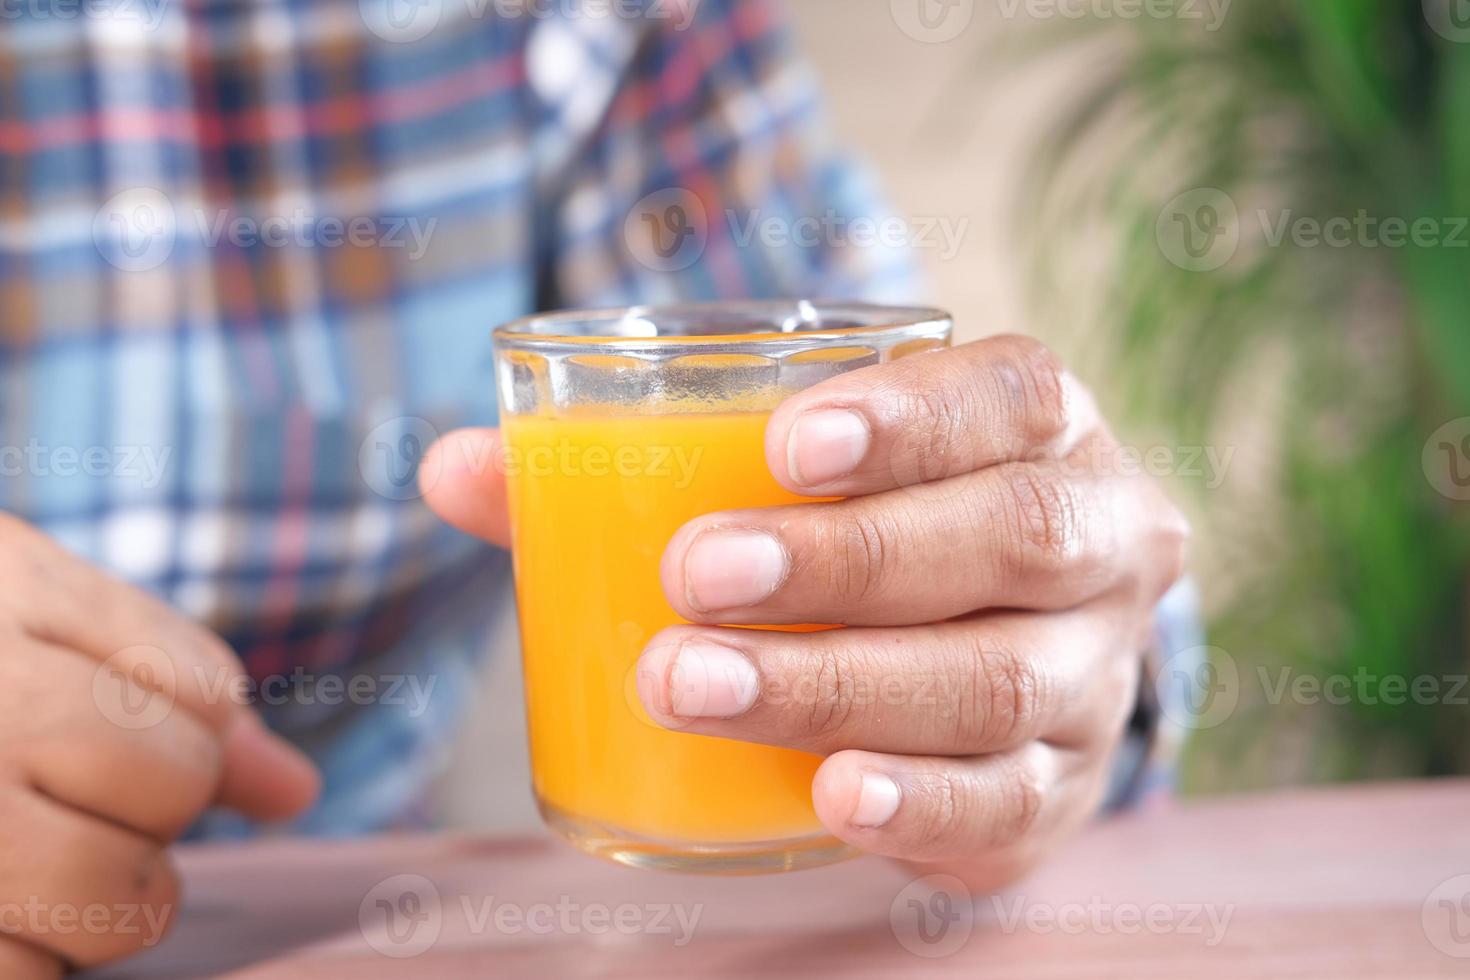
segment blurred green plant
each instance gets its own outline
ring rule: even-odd
[[[1425,442],[1443,423],[1470,414],[1470,238],[1459,218],[1470,215],[1470,22],[1458,40],[1449,16],[1458,0],[1353,0],[1234,0],[1216,31],[1180,15],[1070,25],[1064,44],[1096,43],[1088,73],[1039,146],[1024,210],[1036,251],[1036,296],[1045,305],[1066,294],[1061,278],[1083,248],[1107,262],[1102,359],[1129,397],[1128,411],[1162,428],[1180,445],[1218,445],[1242,410],[1238,388],[1271,364],[1283,379],[1270,412],[1268,467],[1277,513],[1243,516],[1203,489],[1195,510],[1209,525],[1208,539],[1249,571],[1210,623],[1211,643],[1233,654],[1247,691],[1259,673],[1287,666],[1300,673],[1444,678],[1467,673],[1466,603],[1470,550],[1463,507],[1436,490],[1424,471]],[[1286,778],[1334,779],[1464,772],[1470,767],[1470,690],[1432,704],[1373,697],[1295,711],[1247,697],[1229,725],[1196,734],[1185,787],[1238,788]],[[1240,244],[1198,264],[1169,237],[1175,230],[1217,243],[1234,208]],[[1280,231],[1335,218],[1355,222],[1341,248]],[[1293,773],[1271,772],[1273,756],[1300,741],[1306,724],[1311,750]],[[1360,217],[1435,230],[1402,242]],[[1103,243],[1080,236],[1082,228],[1102,229]],[[1048,31],[1044,51],[1064,43]]]

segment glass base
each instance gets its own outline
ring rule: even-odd
[[[718,875],[751,875],[799,870],[827,865],[856,856],[858,851],[826,833],[771,841],[702,843],[657,841],[563,811],[537,797],[537,804],[543,819],[549,827],[576,847],[589,854],[624,865],[647,870]]]

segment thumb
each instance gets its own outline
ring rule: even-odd
[[[459,429],[444,435],[429,449],[419,467],[420,489],[429,507],[444,521],[465,532],[501,547],[510,547],[510,537],[505,478],[502,466],[502,439],[496,428]]]
[[[237,712],[224,737],[223,779],[216,802],[220,805],[261,820],[283,820],[299,814],[314,802],[320,790],[320,776],[311,761],[295,747],[269,730],[254,712],[246,708]]]

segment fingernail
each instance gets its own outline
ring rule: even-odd
[[[686,595],[693,608],[705,611],[739,608],[759,603],[775,592],[785,577],[787,560],[785,550],[773,536],[764,532],[747,530],[709,530],[696,537],[685,559]]]
[[[853,411],[832,409],[811,412],[797,417],[788,438],[788,467],[792,479],[802,486],[818,486],[851,474],[856,469],[868,452],[871,436],[866,420]]]
[[[759,675],[748,659],[738,651],[714,644],[690,642],[680,648],[669,675],[669,697],[673,715],[683,718],[731,718],[744,713],[754,704],[760,688]]]
[[[883,826],[895,815],[900,803],[900,790],[894,780],[884,774],[873,772],[864,772],[861,777],[859,798],[850,820],[856,827],[875,828]]]

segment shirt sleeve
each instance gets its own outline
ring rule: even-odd
[[[1209,723],[1208,703],[1199,696],[1213,683],[1205,674],[1208,668],[1198,589],[1193,581],[1185,579],[1168,592],[1158,606],[1151,646],[1146,652],[1135,709],[1115,758],[1104,806],[1107,812],[1138,806],[1171,793],[1175,789],[1180,753],[1190,732]]]
[[[539,307],[593,307],[708,299],[806,297],[913,303],[924,299],[916,266],[900,238],[901,217],[886,204],[869,172],[832,142],[814,73],[798,55],[787,23],[771,0],[645,0],[640,17],[559,18],[537,24],[528,42],[526,69],[535,110]]]

